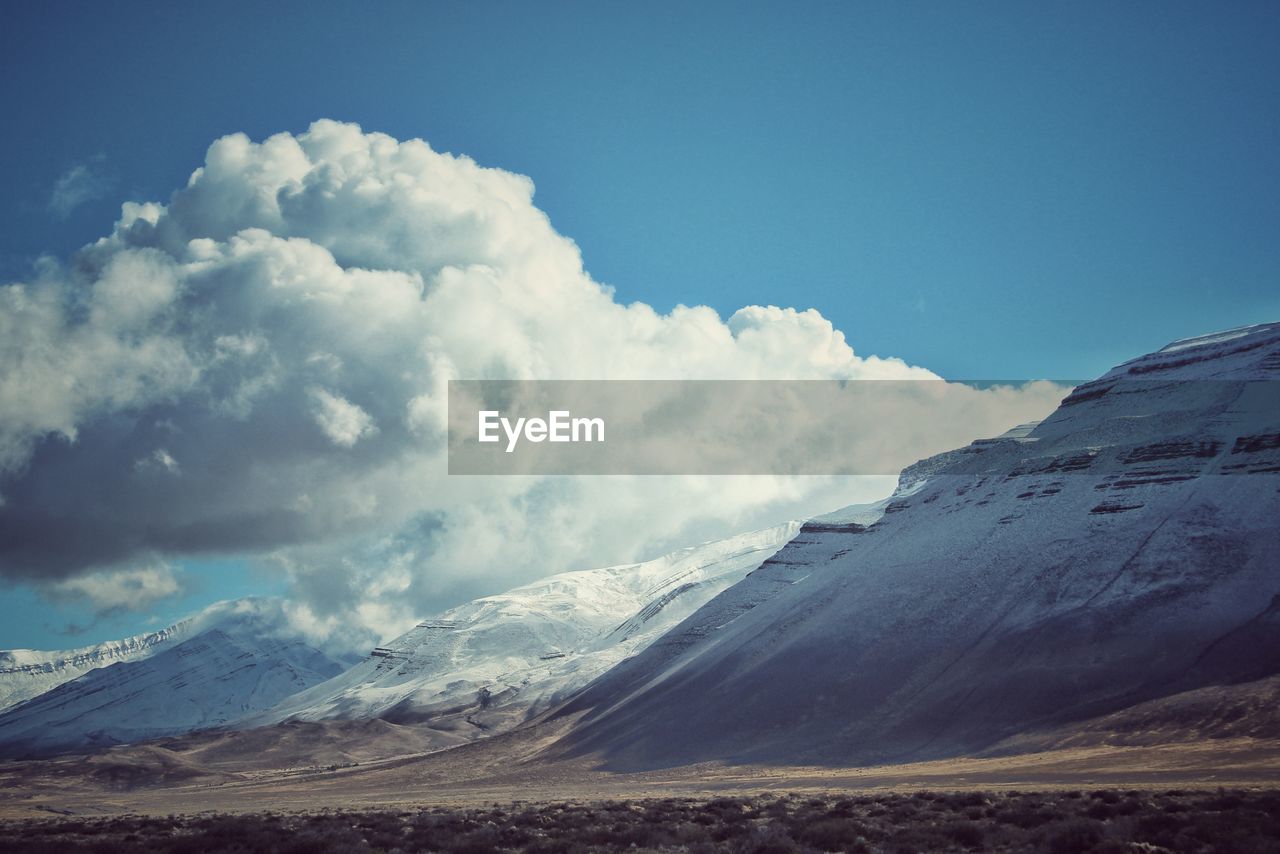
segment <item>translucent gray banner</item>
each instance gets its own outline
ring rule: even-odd
[[[1210,466],[1219,455],[1231,456],[1237,439],[1267,446],[1269,431],[1280,431],[1280,383],[1210,381],[1178,382],[1135,380],[1084,384],[1044,381],[869,381],[450,381],[449,386],[449,473],[461,475],[533,474],[892,475],[925,458],[1004,434],[1017,425],[1055,415],[1045,425],[1009,432],[1005,440],[1020,456],[1017,465],[1023,470],[1118,471],[1147,456],[1186,457],[1185,464],[1232,473],[1229,464]],[[1055,459],[1089,455],[1088,466],[1055,465]]]

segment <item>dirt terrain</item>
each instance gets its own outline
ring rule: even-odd
[[[379,721],[294,723],[243,732],[211,732],[80,755],[0,764],[0,819],[56,815],[105,816],[129,813],[152,815],[341,809],[413,809],[438,805],[468,807],[491,803],[577,801],[760,794],[766,792],[821,793],[944,790],[1063,790],[1089,787],[1156,788],[1280,787],[1280,677],[1188,692],[1066,727],[1022,734],[977,755],[925,762],[865,767],[703,764],[632,773],[606,771],[597,756],[551,761],[547,749],[574,723],[571,718],[548,716],[512,732],[440,751],[438,733],[428,727]]]
[[[1061,789],[1088,787],[1155,788],[1280,787],[1280,741],[1239,738],[1192,744],[1078,747],[1027,754],[863,768],[730,766],[712,764],[633,774],[602,772],[588,760],[552,763],[525,760],[530,745],[523,739],[502,739],[438,753],[377,760],[348,767],[294,768],[231,773],[184,762],[153,746],[91,757],[72,757],[40,763],[12,763],[0,768],[0,819],[46,815],[179,814],[211,811],[235,813],[283,810],[413,808],[435,805],[473,806],[492,803],[742,795],[784,791],[815,794],[854,791]]]

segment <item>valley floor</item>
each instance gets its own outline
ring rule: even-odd
[[[57,815],[98,816],[133,814],[253,813],[269,810],[299,812],[312,810],[418,809],[438,806],[463,807],[520,801],[534,803],[682,797],[749,796],[782,791],[806,795],[858,792],[1053,790],[1101,787],[1128,789],[1178,788],[1195,789],[1280,787],[1280,739],[1229,738],[1156,745],[1070,747],[1031,753],[861,768],[700,765],[638,773],[616,773],[603,770],[591,759],[554,762],[532,758],[554,735],[533,729],[442,752],[400,756],[355,764],[231,771],[230,766],[244,767],[244,760],[226,759],[223,768],[214,759],[175,755],[155,743],[93,755],[0,764],[0,819]]]

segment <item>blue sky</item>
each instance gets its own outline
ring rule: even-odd
[[[216,4],[50,2],[10,6],[0,38],[0,107],[8,131],[1,136],[0,278],[20,280],[42,252],[63,256],[107,231],[125,199],[166,199],[201,161],[211,140],[237,130],[259,139],[329,116],[532,176],[538,202],[558,230],[578,242],[593,277],[660,309],[703,302],[725,315],[751,303],[818,308],[862,355],[898,356],[953,378],[1086,378],[1177,337],[1280,317],[1280,8],[1267,3],[536,3]],[[92,618],[69,605],[54,616],[24,617],[0,644],[58,644],[56,629]],[[262,589],[243,566],[225,571],[192,602]],[[4,593],[10,615],[35,594]],[[104,638],[124,625],[99,625]]]
[[[185,585],[180,594],[139,610],[115,609],[99,613],[84,602],[67,599],[52,601],[30,586],[18,585],[4,590],[0,612],[4,622],[0,628],[0,648],[67,649],[125,637],[171,625],[176,619],[196,612],[215,601],[246,596],[277,596],[286,593],[286,586],[281,578],[256,571],[252,563],[236,558],[183,561],[178,572]]]
[[[1280,8],[1274,4],[1136,3],[686,3],[285,4],[268,14],[257,4],[27,3],[3,31],[4,197],[0,270],[12,278],[39,252],[65,253],[104,232],[125,197],[166,198],[200,162],[211,139],[238,129],[257,139],[325,117],[344,119],[531,176],[555,227],[578,242],[594,277],[657,307],[706,302],[726,314],[749,302],[818,307],[861,352],[896,355],[954,377],[1087,376],[1172,338],[1280,316]],[[101,198],[58,219],[46,207],[54,183],[69,167],[89,161],[112,182]]]

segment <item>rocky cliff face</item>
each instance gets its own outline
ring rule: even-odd
[[[1177,342],[1076,389],[1046,421],[923,462],[903,473],[899,490],[875,524],[812,522],[784,549],[640,654],[607,673],[559,712],[585,716],[554,752],[573,755],[597,752],[614,768],[657,767],[705,760],[864,763],[924,759],[977,750],[1018,732],[1107,713],[1171,693],[1280,673],[1280,339],[1280,323]]]

